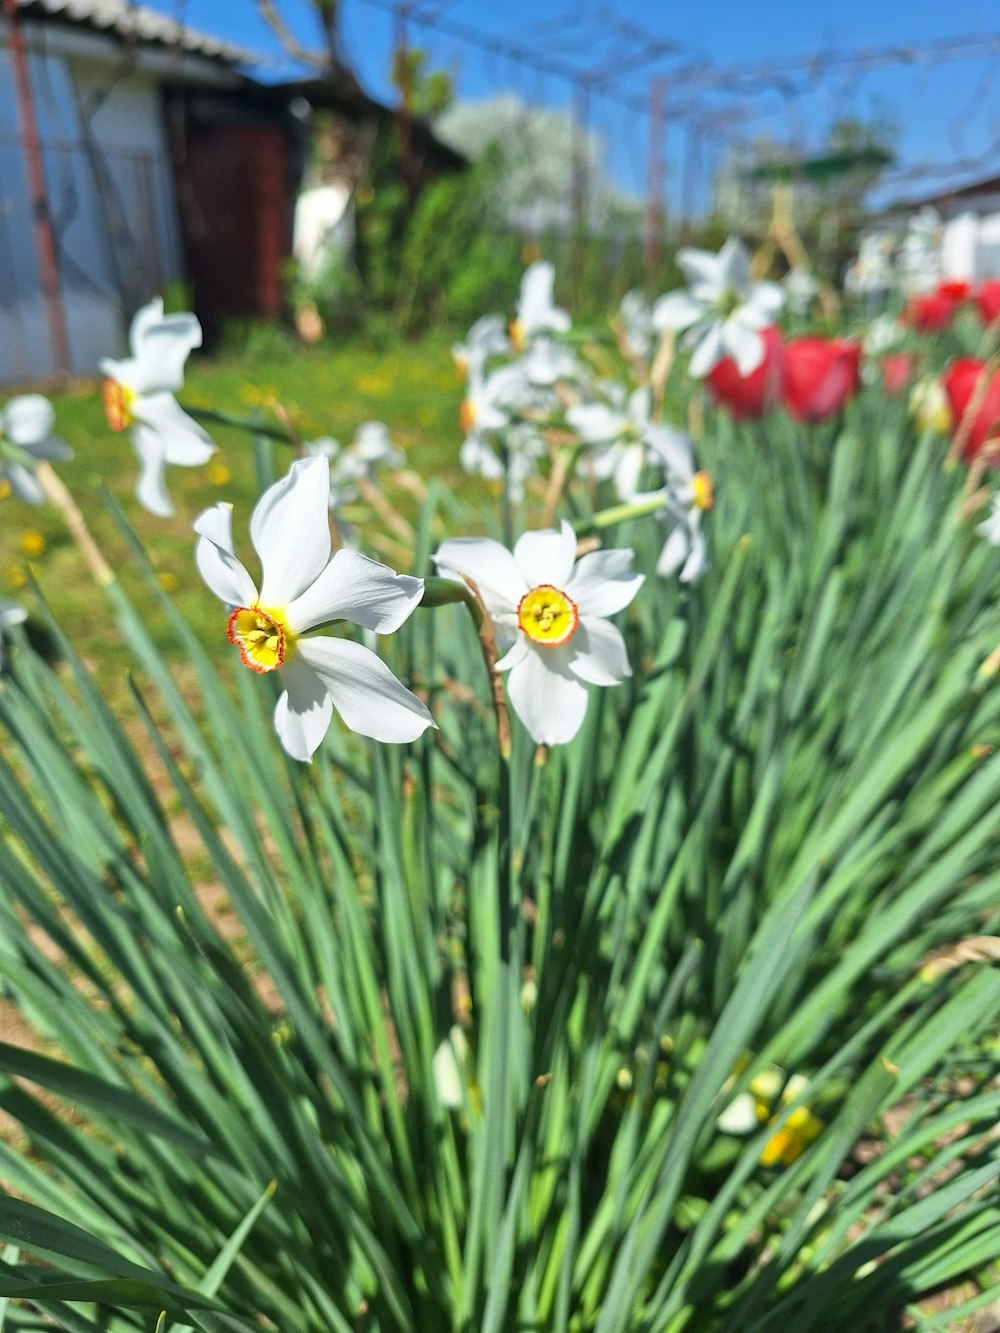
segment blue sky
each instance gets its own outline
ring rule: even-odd
[[[575,0],[507,0],[502,8],[487,0],[423,0],[424,9],[441,9],[443,19],[517,41],[551,57],[579,66],[596,63],[611,49],[599,43],[606,12],[680,44],[682,55],[619,78],[616,88],[644,99],[651,74],[669,74],[679,61],[708,60],[718,65],[815,53],[931,41],[1000,30],[1000,13],[992,0],[842,0],[833,7],[796,0],[769,0],[764,4],[714,0],[668,5],[661,0],[613,0],[612,5]],[[1000,174],[1000,52],[945,64],[886,69],[860,77],[846,72],[819,78],[799,77],[786,98],[772,93],[741,100],[742,109],[720,129],[703,134],[702,178],[728,143],[746,141],[760,132],[809,150],[820,141],[829,122],[838,114],[867,113],[877,100],[900,122],[899,166],[906,169],[979,157],[996,146],[996,154],[963,175]],[[452,69],[461,98],[476,99],[509,89],[529,101],[562,107],[570,97],[566,83],[480,52],[443,32],[412,24],[410,41],[427,49],[433,66]],[[271,56],[267,78],[290,72],[280,65],[281,49],[249,0],[144,0],[196,26]],[[361,0],[343,0],[344,50],[368,90],[388,101],[393,95],[387,77],[393,42],[391,14]],[[646,118],[596,97],[593,122],[608,144],[607,172],[617,181],[641,192],[646,166]],[[682,190],[684,130],[670,111],[691,96],[672,88],[667,80],[668,195]],[[276,0],[290,27],[308,44],[315,31],[306,0]],[[896,192],[913,197],[930,191],[942,176],[914,177],[898,184]]]

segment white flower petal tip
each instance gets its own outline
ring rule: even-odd
[[[576,532],[565,521],[560,528],[523,533],[512,552],[490,538],[446,541],[433,559],[441,575],[464,579],[476,585],[492,621],[498,644],[507,650],[497,664],[497,670],[505,674],[510,705],[537,745],[566,744],[576,736],[586,715],[587,685],[608,686],[618,684],[632,673],[619,629],[603,619],[629,605],[643,583],[643,576],[631,573],[632,551],[620,550],[593,552],[576,561]]]
[[[40,394],[28,394],[11,398],[0,410],[0,478],[6,480],[14,494],[24,502],[34,505],[45,503],[45,493],[34,475],[34,467],[41,462],[65,461],[73,457],[73,452],[66,443],[51,434],[56,416],[50,402]]]
[[[113,431],[131,430],[132,441],[141,466],[135,494],[144,507],[158,516],[167,517],[175,512],[165,485],[166,465],[201,466],[216,452],[216,446],[203,428],[178,404],[174,395],[183,387],[184,367],[191,350],[202,345],[202,328],[193,313],[163,314],[163,299],[155,298],[135,313],[129,332],[131,356],[121,361],[103,357],[97,365],[105,380],[102,393],[108,424]]]
[[[705,378],[726,356],[733,356],[742,375],[748,375],[761,364],[765,350],[758,331],[774,322],[784,303],[785,291],[774,282],[752,282],[749,255],[741,240],[729,238],[718,254],[689,248],[679,250],[677,258],[688,282],[687,291],[670,293],[655,304],[652,321],[658,329],[686,330],[682,346],[692,354],[688,372],[695,379]]]
[[[345,620],[379,634],[397,629],[420,603],[424,581],[400,574],[347,548],[331,555],[327,500],[329,468],[325,457],[297,461],[285,476],[262,495],[250,519],[251,535],[264,571],[260,592],[233,550],[231,506],[220,503],[202,512],[195,521],[197,567],[211,590],[231,609],[225,631],[244,665],[261,675],[276,671],[284,689],[274,710],[274,724],[280,742],[292,758],[308,763],[326,735],[335,710],[350,729],[383,742],[412,742],[435,723],[425,704],[401,684],[373,651],[351,641],[310,634],[312,629],[332,620]]]

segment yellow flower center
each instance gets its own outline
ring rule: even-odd
[[[514,352],[520,354],[525,350],[526,342],[526,336],[523,324],[520,319],[514,319],[509,326],[509,334]]]
[[[781,1128],[767,1142],[760,1156],[760,1163],[765,1166],[790,1166],[800,1157],[807,1147],[818,1137],[822,1130],[822,1122],[804,1106],[796,1109]]]
[[[136,396],[134,391],[112,379],[106,378],[102,386],[102,398],[104,410],[110,429],[114,431],[122,431],[134,422],[133,408]]]
[[[571,638],[578,626],[579,618],[577,607],[565,593],[549,584],[542,584],[531,590],[522,597],[517,608],[518,626],[537,644],[548,647],[564,644]]]
[[[710,475],[704,470],[696,472],[692,480],[695,507],[704,511],[712,510],[714,502],[714,492],[713,485]]]
[[[474,403],[468,398],[464,398],[461,404],[459,412],[459,416],[461,428],[465,434],[471,433],[474,429],[476,418],[476,409]]]
[[[282,666],[295,639],[279,611],[255,607],[237,607],[228,618],[227,637],[239,649],[242,663],[257,673],[266,673]]]

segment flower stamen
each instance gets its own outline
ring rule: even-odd
[[[136,394],[126,386],[110,378],[106,378],[102,385],[102,402],[108,425],[112,431],[123,431],[133,424],[134,418],[132,410]]]
[[[579,621],[578,609],[566,593],[548,584],[542,584],[532,589],[521,598],[517,610],[518,625],[533,642],[545,647],[553,647],[566,643],[576,631]]]
[[[470,398],[464,398],[461,404],[459,413],[460,425],[463,432],[468,435],[474,430],[477,415],[475,404]]]
[[[237,607],[230,616],[227,626],[227,636],[230,642],[239,649],[242,663],[257,673],[267,673],[281,666],[287,655],[292,637],[279,613],[255,607]]]
[[[707,512],[712,509],[714,502],[714,490],[712,480],[708,472],[702,470],[695,473],[692,479],[693,499],[694,507]]]

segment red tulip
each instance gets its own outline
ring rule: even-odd
[[[933,292],[926,295],[911,298],[902,316],[903,321],[919,331],[927,333],[936,333],[941,332],[950,326],[958,305],[952,298],[937,292]]]
[[[959,306],[971,297],[971,285],[964,281],[942,281],[931,293],[911,298],[903,314],[903,321],[920,331],[931,333],[941,332],[949,327]]]
[[[945,280],[938,283],[936,293],[954,301],[956,305],[969,300],[972,294],[971,284],[964,280]]]
[[[785,346],[785,371],[784,394],[785,404],[791,416],[799,421],[819,422],[837,413],[859,388],[861,348],[859,343],[851,340],[802,337],[788,341]]]
[[[728,356],[719,362],[706,377],[716,403],[727,408],[731,416],[738,420],[761,418],[781,397],[784,367],[784,348],[779,330],[773,326],[761,330],[765,345],[765,356],[760,366],[748,376],[740,375],[734,360]]]
[[[1000,280],[992,279],[983,282],[978,289],[975,298],[982,321],[986,324],[991,324],[1000,317]]]
[[[941,379],[952,411],[954,432],[965,431],[962,458],[968,461],[976,457],[988,442],[992,445],[988,452],[994,465],[1000,466],[1000,370],[992,374],[984,391],[980,388],[985,362],[977,358],[963,357],[952,362]],[[978,399],[978,406],[970,412],[974,394]]]
[[[899,353],[885,356],[881,363],[883,388],[886,394],[896,397],[905,391],[913,377],[916,362],[914,357],[907,353]]]

